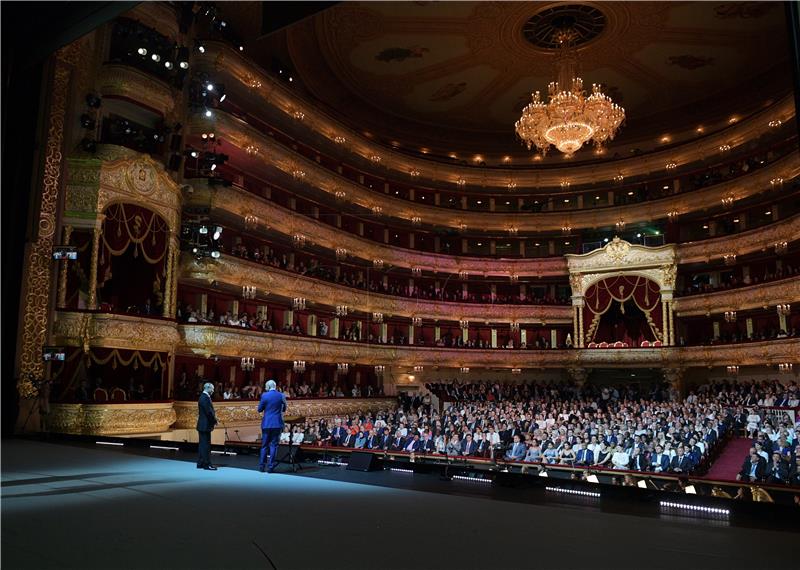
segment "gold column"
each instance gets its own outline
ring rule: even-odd
[[[171,284],[171,312],[169,316],[172,318],[176,318],[177,304],[177,288],[179,272],[180,248],[176,247],[174,252],[173,271],[174,277]]]
[[[166,256],[167,269],[164,287],[162,314],[163,317],[169,317],[172,312],[172,306],[173,302],[172,297],[172,286],[174,266],[174,244],[172,232],[171,230],[168,239],[168,250]]]
[[[100,243],[102,218],[99,218],[93,232],[92,252],[91,256],[90,269],[89,297],[88,302],[89,309],[97,309],[97,300],[96,296],[97,292],[98,264],[98,260]]]
[[[576,348],[580,348],[580,340],[578,322],[578,312],[579,308],[575,305],[573,305],[573,344]]]
[[[669,317],[669,326],[670,342],[670,346],[675,346],[674,323],[674,318],[673,320],[674,313],[672,303],[670,300],[668,313]]]
[[[57,304],[58,308],[66,308],[66,293],[68,273],[68,260],[65,259],[61,261],[58,290]],[[71,225],[66,225],[64,228],[64,236],[63,245],[69,245],[73,229]]]
[[[664,346],[669,345],[669,328],[668,309],[669,301],[662,299],[662,342]]]

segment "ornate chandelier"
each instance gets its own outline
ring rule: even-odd
[[[582,79],[575,73],[577,54],[573,44],[578,32],[571,28],[564,28],[555,32],[555,40],[560,46],[556,59],[557,79],[548,86],[549,102],[543,102],[539,91],[533,92],[531,102],[523,109],[521,117],[515,124],[516,134],[529,150],[535,146],[545,155],[551,144],[569,157],[591,139],[598,148],[613,139],[625,117],[625,110],[601,92],[600,84],[592,84],[592,94],[586,97]]]

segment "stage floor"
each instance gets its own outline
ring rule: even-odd
[[[731,526],[720,521],[629,515],[600,509],[586,501],[560,505],[497,500],[496,493],[472,483],[441,482],[438,477],[387,472],[357,473],[334,467],[305,470],[299,475],[255,471],[255,457],[213,457],[224,466],[215,472],[196,469],[190,453],[117,449],[10,439],[2,443],[2,564],[4,568],[137,568],[385,569],[642,568],[756,568],[795,567],[797,533]]]

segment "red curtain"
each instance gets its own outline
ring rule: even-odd
[[[106,208],[102,231],[102,240],[100,252],[98,273],[101,284],[110,278],[111,258],[125,253],[133,245],[133,258],[142,257],[147,263],[155,265],[164,272],[166,267],[164,262],[168,246],[169,227],[166,221],[156,213],[145,208],[130,204],[112,204]]]
[[[619,311],[624,315],[626,302],[631,301],[644,313],[650,331],[656,339],[663,341],[663,329],[660,287],[654,282],[644,277],[638,276],[616,276],[604,279],[590,286],[585,295],[585,305],[583,310],[584,328],[587,343],[595,340],[602,315],[608,312],[614,302],[619,303]]]

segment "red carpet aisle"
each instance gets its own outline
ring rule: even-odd
[[[716,480],[735,480],[738,473],[745,459],[748,455],[752,442],[749,438],[735,438],[730,441],[704,478]]]

